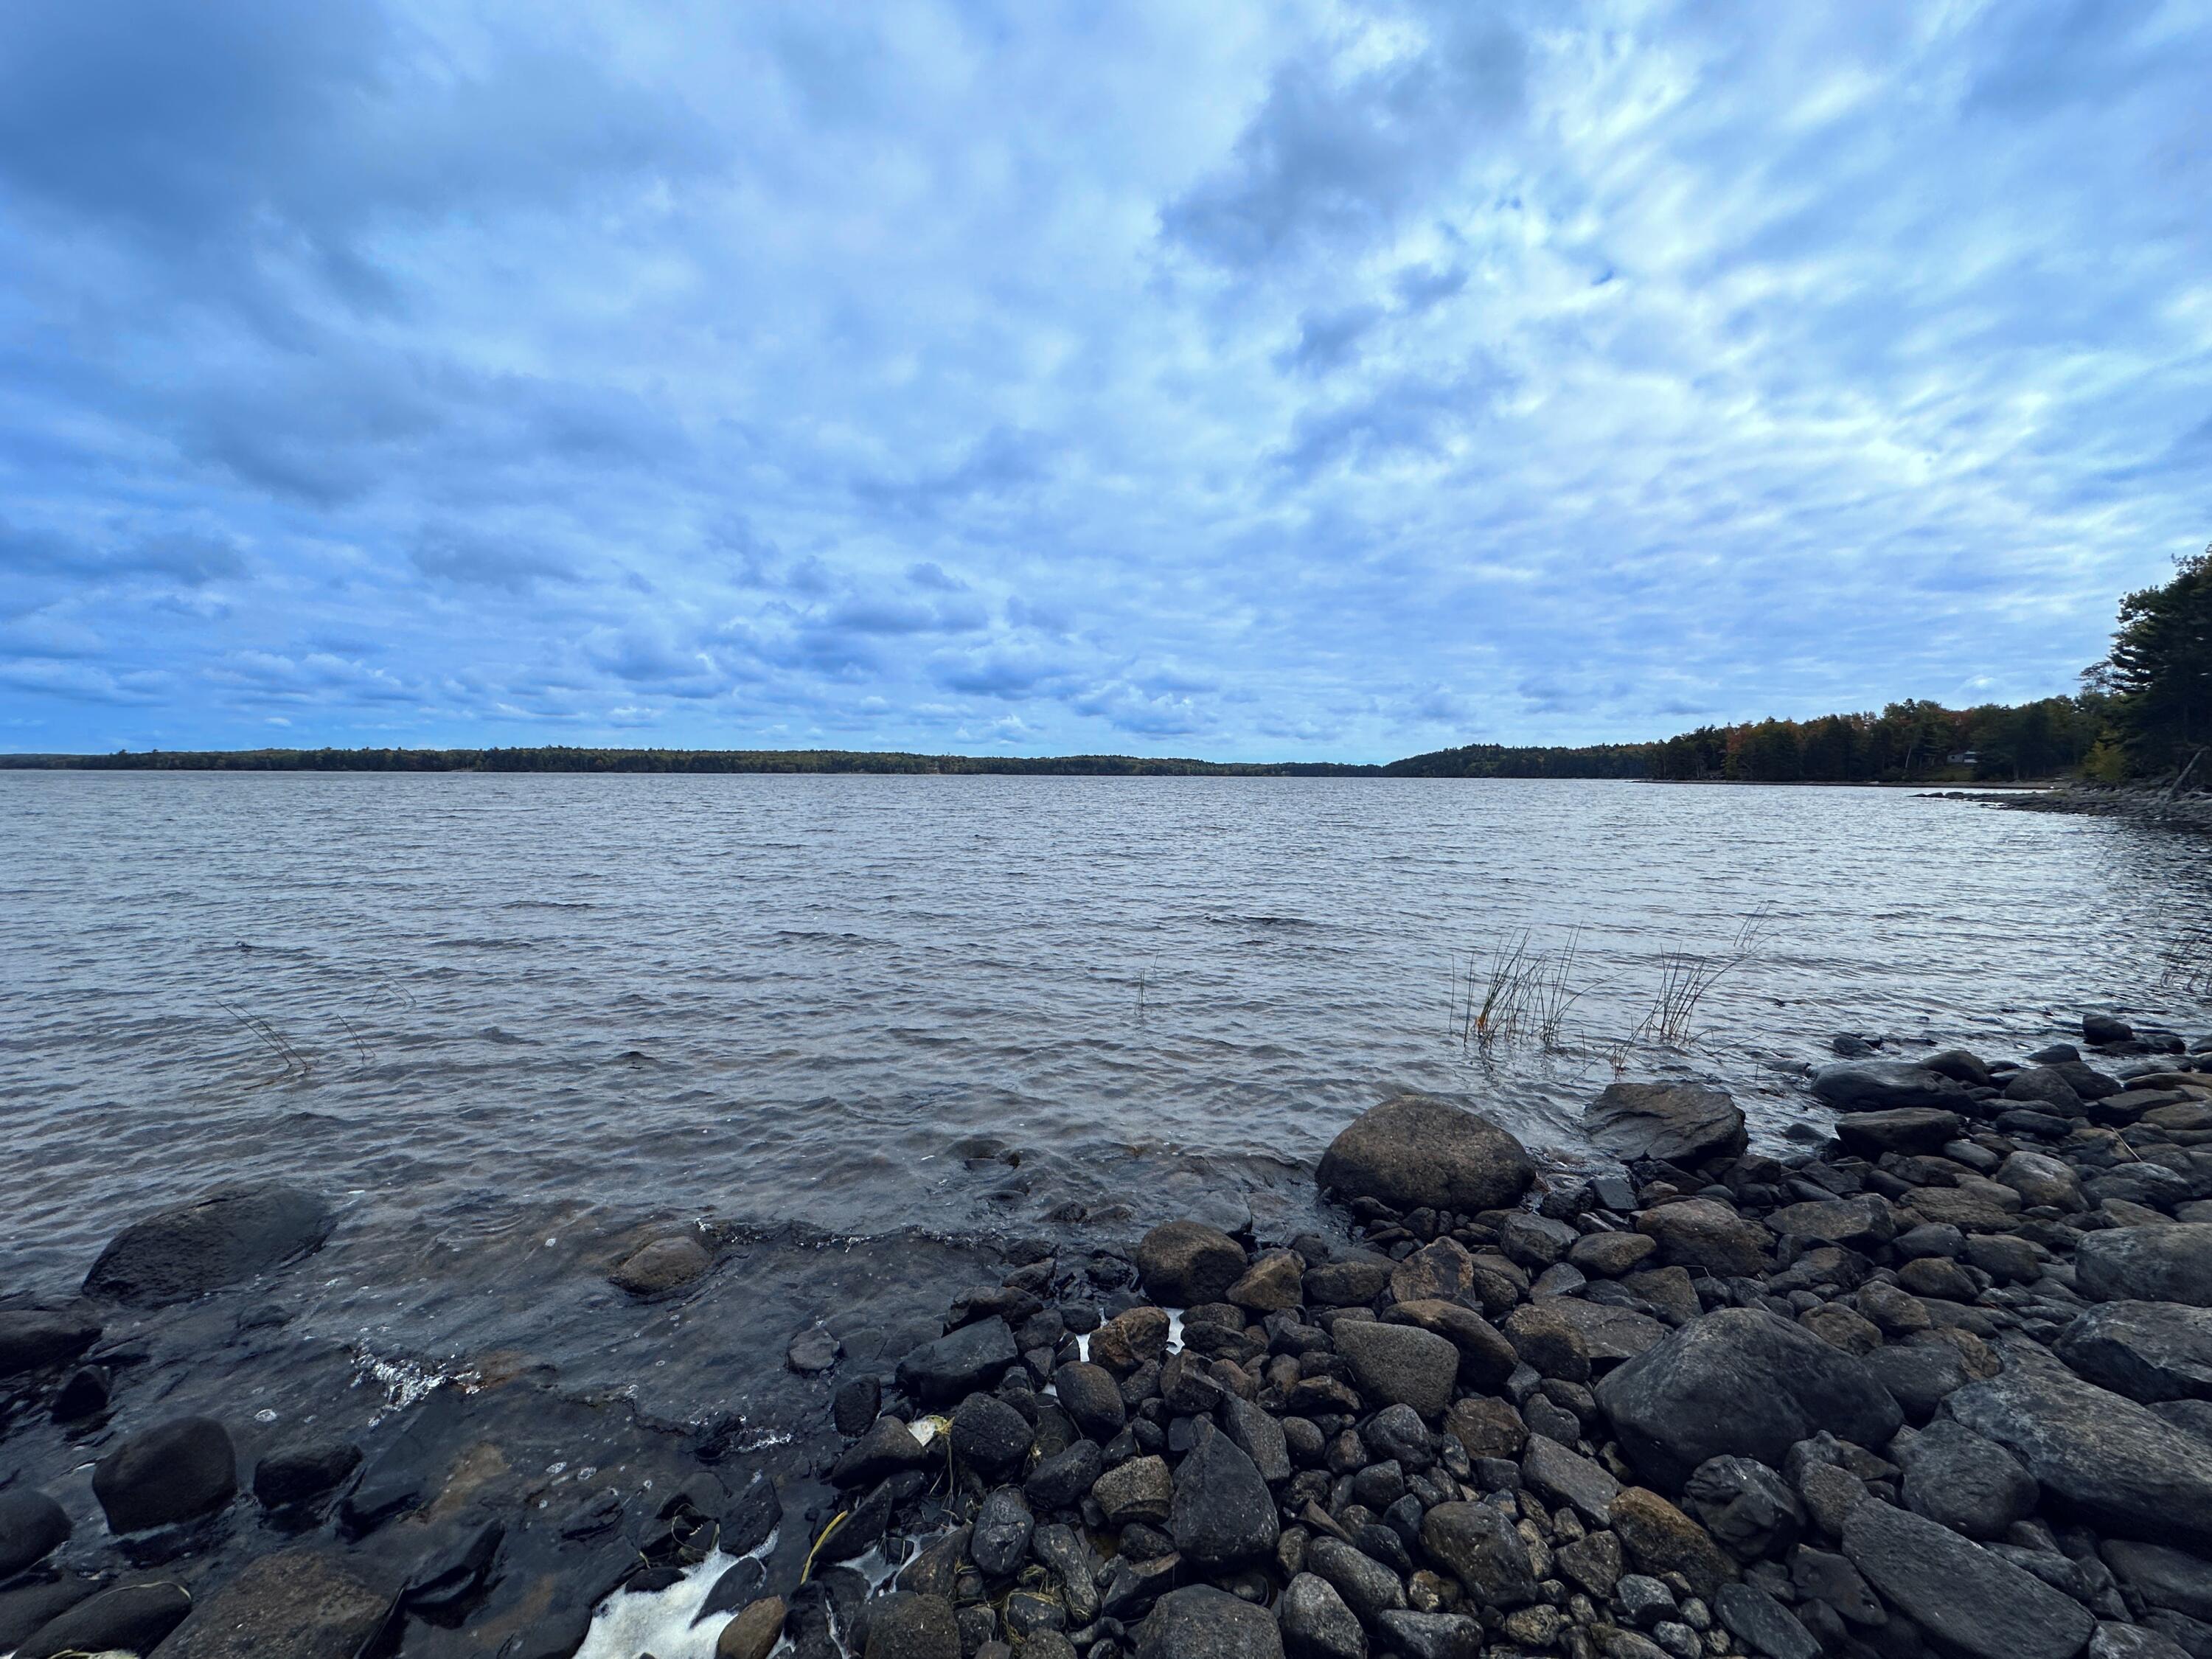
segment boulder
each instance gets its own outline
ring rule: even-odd
[[[1729,1583],[1719,1588],[1713,1607],[1723,1625],[1753,1652],[1767,1659],[1818,1659],[1822,1649],[1795,1614],[1765,1591],[1745,1583]]]
[[[1687,1579],[1696,1595],[1710,1598],[1723,1583],[1736,1577],[1736,1568],[1710,1534],[1692,1517],[1656,1492],[1641,1486],[1625,1487],[1614,1500],[1612,1510],[1613,1530],[1619,1535],[1630,1559],[1650,1576],[1678,1571]]]
[[[1698,1467],[1686,1482],[1684,1501],[1687,1509],[1735,1558],[1744,1561],[1785,1555],[1798,1539],[1805,1519],[1801,1502],[1776,1470],[1753,1459],[1730,1456],[1711,1459]]]
[[[2078,1247],[2075,1266],[2080,1292],[2093,1299],[2178,1303],[2201,1308],[2212,1307],[2212,1224],[2176,1224],[2110,1229],[2087,1234]]]
[[[1137,1247],[1136,1261],[1146,1293],[1156,1304],[1182,1309],[1224,1300],[1245,1273],[1248,1264],[1247,1252],[1232,1237],[1207,1224],[1192,1220],[1175,1220],[1158,1225],[1146,1233]]]
[[[62,1507],[45,1492],[29,1487],[12,1487],[0,1492],[0,1583],[43,1559],[70,1536],[72,1526]]]
[[[2070,1212],[2083,1208],[2081,1182],[2076,1171],[2062,1159],[2023,1148],[2008,1155],[1995,1173],[1994,1180],[2017,1191],[2024,1205],[2052,1206]]]
[[[1649,1158],[1689,1167],[1708,1158],[1741,1153],[1748,1145],[1745,1116],[1724,1090],[1693,1084],[1615,1084],[1607,1087],[1583,1115],[1583,1127],[1595,1146],[1626,1163]]]
[[[1887,1202],[1877,1194],[1865,1194],[1856,1198],[1806,1200],[1779,1208],[1766,1217],[1766,1224],[1774,1233],[1808,1241],[1846,1245],[1862,1249],[1888,1243],[1896,1234],[1896,1223]]]
[[[1899,1454],[1904,1470],[1902,1497],[1906,1508],[1965,1536],[1983,1540],[2002,1539],[2009,1527],[2033,1514],[2038,1497],[2037,1483],[2021,1462],[2002,1447],[1952,1420],[1936,1422],[1911,1439]]]
[[[1333,1334],[1337,1351],[1349,1364],[1360,1391],[1375,1408],[1405,1403],[1432,1422],[1448,1407],[1461,1364],[1461,1352],[1450,1340],[1415,1326],[1340,1319]]]
[[[1503,1512],[1488,1504],[1455,1501],[1429,1510],[1421,1521],[1420,1540],[1429,1557],[1454,1577],[1477,1601],[1507,1608],[1523,1605],[1535,1598],[1537,1580],[1527,1543]]]
[[[2212,1400],[2212,1308],[2161,1302],[2106,1302],[2076,1316],[2054,1345],[2055,1352],[2079,1374],[2094,1383],[2146,1403],[2183,1399]]]
[[[1522,1482],[1552,1505],[1571,1504],[1589,1526],[1601,1527],[1608,1524],[1613,1501],[1620,1490],[1620,1484],[1602,1465],[1545,1436],[1532,1433],[1527,1440],[1521,1463]]]
[[[2071,1659],[2087,1642],[2096,1622],[2085,1607],[2027,1571],[1930,1520],[1880,1502],[1868,1502],[1855,1507],[1844,1524],[1844,1553],[1882,1595],[1951,1650],[1974,1659]]]
[[[2212,1622],[2212,1564],[2201,1557],[2164,1546],[2117,1540],[2106,1541],[2100,1551],[2107,1566],[2149,1607],[2166,1608],[2202,1621]]]
[[[27,1307],[0,1308],[0,1381],[63,1364],[78,1357],[99,1338],[102,1326],[88,1310],[80,1305],[58,1309]]]
[[[1060,1366],[1054,1373],[1054,1382],[1061,1407],[1081,1434],[1101,1442],[1109,1440],[1124,1426],[1127,1414],[1126,1403],[1111,1373],[1100,1365],[1085,1362],[1075,1362]]]
[[[979,1392],[964,1398],[951,1418],[951,1447],[956,1460],[977,1470],[987,1480],[1002,1480],[1019,1469],[1029,1450],[1033,1431],[1027,1419],[1000,1398]]]
[[[1362,1623],[1373,1627],[1384,1612],[1407,1606],[1403,1585],[1394,1570],[1338,1539],[1322,1533],[1312,1539],[1308,1546],[1307,1565],[1310,1571],[1322,1577],[1339,1595]]]
[[[969,1559],[990,1579],[1010,1577],[1024,1559],[1034,1531],[1034,1517],[1022,1492],[1012,1487],[1000,1487],[990,1492],[976,1512],[968,1549]]]
[[[1925,1066],[1899,1060],[1854,1060],[1822,1066],[1813,1073],[1812,1088],[1816,1098],[1837,1111],[1856,1114],[1954,1108],[1969,1098],[1965,1086],[1954,1078]]]
[[[86,1295],[143,1308],[182,1302],[287,1265],[319,1249],[336,1224],[336,1211],[319,1195],[276,1182],[223,1188],[194,1202],[159,1212],[128,1226],[100,1253],[83,1283]]]
[[[750,1601],[723,1626],[716,1638],[715,1659],[766,1659],[779,1641],[788,1610],[784,1600],[773,1595]]]
[[[1906,1154],[1933,1153],[1960,1133],[1964,1122],[1957,1112],[1934,1107],[1911,1106],[1877,1110],[1853,1110],[1837,1118],[1833,1128],[1847,1152],[1874,1160],[1887,1152]]]
[[[1504,1335],[1472,1310],[1459,1304],[1438,1300],[1419,1300],[1397,1303],[1385,1315],[1389,1322],[1410,1324],[1448,1340],[1459,1352],[1459,1379],[1469,1388],[1487,1392],[1501,1388],[1519,1360],[1512,1346]]]
[[[1389,1291],[1394,1300],[1401,1303],[1432,1300],[1456,1300],[1471,1290],[1474,1279],[1473,1259],[1464,1247],[1448,1237],[1433,1241],[1404,1258],[1390,1271]],[[1523,1220],[1518,1214],[1508,1221],[1509,1227]]]
[[[1169,1530],[1182,1559],[1206,1571],[1238,1566],[1273,1552],[1279,1534],[1275,1504],[1255,1461],[1224,1433],[1202,1427],[1198,1443],[1176,1468]]]
[[[1224,1300],[1237,1306],[1262,1314],[1288,1310],[1300,1305],[1304,1264],[1299,1257],[1288,1250],[1273,1250],[1260,1254],[1227,1291]]]
[[[1611,1306],[1576,1297],[1559,1297],[1548,1300],[1546,1310],[1577,1333],[1592,1368],[1601,1370],[1643,1352],[1667,1336],[1668,1328],[1656,1318],[1629,1308]]]
[[[188,1417],[165,1423],[123,1442],[97,1462],[92,1484],[112,1532],[125,1534],[185,1521],[223,1507],[236,1492],[235,1457],[230,1437],[221,1423],[206,1417]]]
[[[336,1489],[362,1461],[362,1452],[355,1443],[340,1438],[298,1443],[277,1448],[264,1455],[255,1468],[252,1484],[255,1497],[265,1508],[276,1509],[307,1503]]]
[[[1274,1614],[1210,1585],[1192,1585],[1163,1595],[1134,1632],[1136,1659],[1283,1659],[1283,1642]]]
[[[1012,1334],[1004,1318],[994,1316],[966,1326],[913,1350],[899,1363],[896,1374],[900,1387],[925,1404],[945,1404],[995,1383],[1000,1374],[1019,1357]]]
[[[1903,1421],[1898,1405],[1860,1362],[1798,1325],[1761,1310],[1724,1309],[1688,1323],[1601,1379],[1595,1392],[1632,1464],[1649,1478],[1676,1489],[1698,1465],[1715,1456],[1741,1455],[1780,1468],[1790,1446],[1823,1429],[1862,1445],[1884,1445]]]
[[[950,1601],[936,1595],[896,1591],[870,1602],[864,1659],[960,1659],[963,1648],[956,1613]]]
[[[2049,1495],[2105,1533],[2133,1538],[2212,1544],[2212,1444],[2181,1431],[2140,1404],[2083,1380],[2039,1346],[2012,1341],[2002,1346],[2003,1371],[1949,1395],[1943,1414],[2015,1455]],[[1864,1445],[1881,1442],[1855,1436]]]
[[[177,1629],[191,1609],[192,1599],[181,1585],[172,1582],[149,1582],[119,1586],[92,1595],[45,1624],[16,1650],[14,1659],[64,1659],[64,1656],[151,1653]]]
[[[1433,1097],[1404,1093],[1364,1113],[1335,1138],[1321,1161],[1316,1176],[1322,1188],[1344,1200],[1369,1197],[1402,1212],[1422,1207],[1469,1212],[1513,1206],[1534,1180],[1534,1164],[1517,1139],[1487,1120]]]
[[[1695,1198],[1662,1204],[1638,1214],[1637,1230],[1657,1240],[1659,1258],[1669,1265],[1702,1270],[1725,1277],[1747,1276],[1763,1272],[1768,1266],[1772,1237],[1760,1223],[1741,1215],[1729,1205],[1716,1199]]]
[[[697,1235],[687,1232],[651,1240],[627,1255],[608,1273],[608,1281],[633,1296],[646,1299],[666,1295],[702,1278],[712,1267],[713,1256]]]
[[[1316,1574],[1307,1571],[1294,1577],[1284,1591],[1278,1610],[1285,1648],[1292,1659],[1366,1659],[1367,1647],[1361,1625],[1334,1586]]]

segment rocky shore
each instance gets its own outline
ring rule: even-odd
[[[1938,792],[1945,798],[1965,799],[2007,810],[2094,817],[2122,817],[2180,829],[2212,830],[2212,791],[2199,787],[2172,791],[2163,786],[2110,785],[2069,782],[2052,788],[2021,790],[1955,790]]]
[[[1065,1231],[976,1249],[968,1284],[911,1339],[811,1324],[771,1358],[814,1405],[785,1435],[647,1423],[617,1400],[576,1400],[520,1365],[433,1387],[362,1434],[171,1410],[160,1322],[212,1309],[251,1332],[253,1290],[302,1273],[337,1220],[322,1200],[287,1188],[249,1188],[143,1219],[115,1238],[69,1304],[0,1303],[0,1652],[310,1656],[716,1653],[726,1659],[1463,1659],[1512,1655],[2023,1659],[2212,1659],[2212,1043],[2089,1015],[2077,1041],[2008,1062],[1954,1050],[1898,1058],[1857,1037],[1811,1074],[1803,1141],[1783,1157],[1753,1151],[1729,1095],[1709,1085],[1615,1084],[1583,1115],[1604,1171],[1547,1170],[1506,1131],[1453,1103],[1401,1095],[1348,1125],[1316,1169],[1328,1225],[1271,1239],[1226,1212],[1164,1224],[1133,1243]],[[639,1308],[681,1305],[726,1244],[695,1230],[643,1240],[609,1267]]]

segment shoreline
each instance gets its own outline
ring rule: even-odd
[[[821,1307],[778,1356],[779,1419],[654,1422],[620,1394],[577,1396],[522,1355],[479,1355],[462,1375],[386,1376],[368,1425],[358,1356],[286,1346],[279,1301],[337,1223],[315,1194],[263,1187],[135,1222],[100,1254],[78,1302],[0,1308],[9,1447],[25,1473],[0,1496],[1,1651],[476,1654],[908,1659],[1555,1654],[1615,1659],[1829,1653],[2212,1655],[2211,1559],[2212,1514],[2212,1042],[2090,1021],[2079,1048],[1988,1064],[1956,1050],[1909,1061],[1863,1052],[1818,1068],[1811,1089],[1838,1132],[1776,1158],[1747,1152],[1742,1113],[1706,1085],[1614,1085],[1583,1118],[1613,1173],[1540,1169],[1509,1134],[1456,1106],[1404,1096],[1356,1119],[1320,1164],[1323,1225],[1277,1239],[1231,1213],[1164,1224],[1133,1242],[1080,1228],[929,1246],[654,1229],[604,1264],[618,1306],[681,1342],[684,1325],[774,1261],[814,1261]],[[274,1428],[247,1410],[268,1377],[290,1390]],[[185,1412],[199,1384],[238,1405]]]

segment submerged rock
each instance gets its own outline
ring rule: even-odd
[[[3,1583],[46,1556],[70,1536],[72,1526],[62,1507],[43,1492],[21,1487],[0,1491],[0,1583]]]
[[[0,1380],[62,1364],[77,1357],[99,1339],[102,1326],[88,1310],[81,1305],[60,1309],[0,1308]]]
[[[1928,1066],[1899,1060],[1850,1060],[1822,1066],[1813,1073],[1812,1088],[1816,1097],[1838,1111],[1852,1113],[1886,1113],[1893,1109],[1951,1109],[1967,1098],[1966,1087],[1954,1078]]]
[[[149,1653],[164,1643],[191,1611],[192,1599],[181,1585],[166,1581],[119,1586],[94,1594],[42,1626],[17,1650],[14,1659],[63,1659],[63,1656]]]
[[[86,1295],[135,1306],[155,1306],[187,1300],[289,1264],[321,1248],[336,1224],[336,1212],[318,1194],[279,1183],[224,1188],[189,1204],[159,1212],[130,1225],[104,1249],[83,1281]]]
[[[1485,1118],[1433,1097],[1403,1093],[1362,1114],[1332,1141],[1316,1173],[1319,1186],[1345,1200],[1371,1198],[1401,1211],[1424,1207],[1468,1212],[1513,1205],[1534,1181],[1534,1164],[1517,1139]]]
[[[230,1437],[221,1423],[203,1416],[171,1420],[124,1442],[99,1461],[91,1483],[112,1530],[121,1534],[192,1519],[226,1505],[236,1491],[235,1457]]]

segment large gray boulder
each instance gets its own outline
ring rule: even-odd
[[[1742,1152],[1747,1144],[1746,1119],[1726,1091],[1705,1085],[1682,1083],[1635,1084],[1618,1083],[1609,1085],[1583,1113],[1583,1126],[1595,1146],[1626,1162],[1646,1158],[1691,1165],[1707,1158]]]
[[[1727,1309],[1692,1321],[1607,1375],[1596,1387],[1597,1396],[1632,1463],[1648,1478],[1674,1491],[1707,1458],[1739,1455],[1780,1468],[1791,1445],[1823,1430],[1863,1446],[1884,1445],[1903,1423],[1899,1406],[1862,1362],[1796,1324],[1760,1310]]]
[[[289,1264],[320,1248],[336,1224],[336,1212],[320,1195],[276,1182],[220,1189],[197,1201],[159,1212],[130,1225],[106,1246],[87,1275],[83,1287],[86,1295],[135,1306],[156,1306],[184,1301]]]
[[[2172,1303],[2121,1301],[2105,1303],[2075,1317],[2055,1344],[2055,1352],[2077,1373],[2100,1385],[2146,1403],[2182,1399],[2212,1400],[2212,1310]]]
[[[1966,1087],[1954,1079],[1925,1066],[1899,1060],[1851,1060],[1820,1066],[1813,1074],[1812,1087],[1816,1098],[1841,1112],[1879,1111],[1901,1108],[1956,1108],[1968,1098]]]
[[[1432,1097],[1407,1092],[1369,1109],[1339,1133],[1324,1155],[1316,1171],[1317,1184],[1341,1200],[1370,1197],[1401,1212],[1428,1206],[1465,1213],[1512,1206],[1534,1181],[1534,1163],[1519,1141],[1504,1129],[1471,1112]]]
[[[2090,1233],[2081,1241],[2075,1257],[2076,1280],[2082,1294],[2100,1301],[2125,1300],[2179,1303],[2197,1307],[2212,1307],[2212,1224],[2180,1223],[2106,1230]]]
[[[2140,1404],[2083,1380],[2033,1343],[2008,1342],[2003,1346],[2004,1369],[1998,1376],[1958,1389],[1944,1401],[1943,1414],[2013,1452],[2051,1497],[2103,1532],[2124,1537],[2212,1545],[2212,1443],[2184,1431]]]
[[[1973,1659],[2069,1659],[2087,1643],[2096,1622],[2087,1608],[2012,1563],[1931,1521],[1876,1500],[1854,1507],[1844,1526],[1844,1555],[1883,1595],[1950,1650]]]

